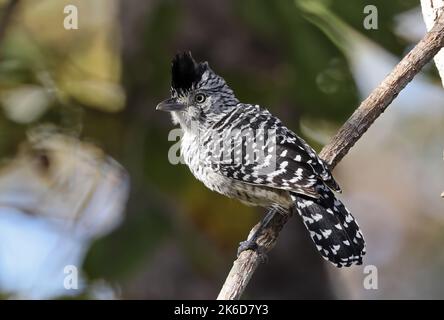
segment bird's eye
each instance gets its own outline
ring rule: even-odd
[[[204,94],[200,93],[195,96],[195,101],[198,103],[202,103],[206,100],[206,96]]]

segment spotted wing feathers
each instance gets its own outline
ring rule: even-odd
[[[243,105],[225,121],[221,121],[215,129],[221,132],[238,132],[243,135],[243,139],[234,139],[234,143],[221,148],[214,158],[219,161],[211,161],[210,164],[214,170],[230,178],[253,184],[291,191],[314,197],[318,197],[315,187],[319,180],[323,181],[331,188],[336,191],[340,190],[324,162],[319,158],[314,150],[303,140],[283,125],[280,120],[270,114],[267,110],[251,105]],[[248,150],[262,152],[259,157],[255,159]],[[228,141],[229,137],[222,137],[219,142]],[[223,160],[222,154],[229,157],[227,162]]]

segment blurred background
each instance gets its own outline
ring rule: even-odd
[[[262,1],[170,0],[0,0],[0,298],[175,299],[215,299],[233,262],[238,244],[263,214],[263,209],[251,208],[207,190],[183,165],[170,165],[167,151],[176,142],[167,140],[172,126],[169,115],[155,111],[156,104],[170,95],[170,62],[176,51],[191,50],[195,59],[208,61],[214,70],[226,79],[241,101],[266,106],[319,152],[358,105],[426,32],[418,0],[367,1],[325,0]],[[333,172],[343,191],[342,198],[359,221],[368,245],[364,265],[348,269],[336,269],[320,258],[300,220],[294,217],[285,227],[268,263],[259,267],[243,298],[274,299],[377,299],[444,298],[444,200],[439,196],[444,189],[444,91],[434,65],[430,63],[388,108]],[[365,265],[377,266],[378,289],[364,289]],[[378,10],[377,29],[364,29],[365,7],[372,3]],[[78,29],[64,29],[67,5],[77,7]],[[66,278],[73,275],[67,265],[78,270],[79,286],[66,286]]]

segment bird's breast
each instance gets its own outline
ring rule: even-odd
[[[217,172],[210,166],[206,157],[208,153],[203,144],[199,143],[198,137],[189,134],[185,134],[182,139],[181,148],[181,153],[184,161],[194,176],[203,183],[209,189],[229,197],[237,199],[248,205],[253,205],[267,207],[271,205],[277,204],[283,207],[288,207],[291,203],[290,198],[287,191],[268,188],[264,186],[249,184],[239,180],[229,178]]]
[[[205,146],[201,145],[198,136],[186,133],[185,133],[182,139],[181,148],[181,153],[185,163],[196,178],[201,181],[210,189],[216,191],[221,192],[220,190],[223,185],[228,183],[228,179],[217,173],[209,166],[206,160],[208,153],[205,149],[204,151]]]

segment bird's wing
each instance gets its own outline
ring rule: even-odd
[[[336,192],[340,190],[324,162],[317,156],[315,151],[302,139],[283,125],[280,120],[273,116],[268,111],[255,106],[247,106],[242,113],[238,113],[237,117],[231,121],[230,128],[220,128],[221,131],[228,130],[232,133],[234,128],[239,129],[242,139],[233,135],[233,141],[226,143],[229,139],[225,139],[225,148],[222,148],[223,152],[217,154],[216,161],[212,160],[209,163],[213,170],[227,177],[252,184],[291,191],[313,197],[319,197],[314,185],[322,181]]]

